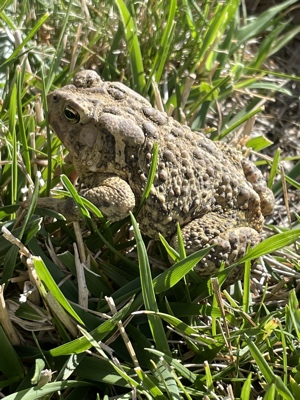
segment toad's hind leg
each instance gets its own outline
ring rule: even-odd
[[[242,167],[246,178],[248,182],[250,182],[253,188],[258,194],[260,198],[260,204],[262,213],[264,216],[272,214],[274,209],[274,205],[275,201],[273,193],[267,186],[266,182],[261,172],[251,161],[246,159],[242,159]]]
[[[252,247],[260,242],[260,236],[258,232],[250,227],[238,225],[237,219],[227,215],[228,214],[221,215],[211,212],[198,219],[193,220],[183,227],[181,231],[185,247],[187,254],[190,254],[200,249],[212,245],[216,245],[197,265],[195,269],[201,276],[208,277],[217,272],[223,261],[225,266],[229,266],[245,255],[248,246]],[[227,280],[227,284],[233,283],[236,279],[240,279],[243,275],[243,270],[240,265],[232,272]],[[178,248],[178,239],[176,234],[171,240],[171,244],[175,249]]]

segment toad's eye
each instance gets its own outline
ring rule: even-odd
[[[77,124],[80,120],[80,114],[72,107],[68,105],[64,107],[64,114],[68,121],[69,121],[74,124]]]

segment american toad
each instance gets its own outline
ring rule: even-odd
[[[49,122],[69,152],[69,158],[86,188],[82,194],[95,204],[110,221],[116,221],[124,218],[138,206],[148,178],[154,144],[158,142],[159,154],[155,179],[149,196],[138,216],[139,225],[142,233],[156,240],[160,233],[170,240],[172,246],[177,246],[176,223],[180,224],[185,245],[188,254],[208,245],[217,244],[196,268],[202,276],[209,276],[217,271],[222,261],[228,266],[244,255],[247,248],[259,243],[265,216],[273,212],[274,198],[261,173],[253,163],[243,157],[240,152],[222,142],[213,142],[200,132],[194,132],[188,127],[152,107],[146,99],[119,82],[103,82],[94,71],[82,71],[75,76],[74,83],[48,94]],[[72,213],[65,202],[55,207],[65,214]]]

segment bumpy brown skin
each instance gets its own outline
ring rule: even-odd
[[[244,255],[248,245],[253,246],[259,242],[265,215],[273,212],[274,198],[259,170],[239,152],[223,143],[210,141],[202,132],[196,132],[153,108],[147,100],[121,83],[103,82],[94,71],[82,71],[74,78],[74,85],[69,85],[48,94],[49,119],[53,128],[70,153],[69,157],[85,187],[84,196],[93,202],[109,220],[116,221],[125,217],[138,206],[147,181],[152,158],[153,145],[157,142],[159,147],[159,159],[154,183],[150,195],[138,216],[139,225],[142,232],[155,240],[160,233],[170,240],[172,245],[177,246],[176,223],[179,222],[188,254],[201,248],[213,244],[217,245],[196,268],[202,276],[208,276],[216,272],[223,260],[227,266]],[[52,207],[71,215],[74,210],[63,200],[59,206],[53,203]]]

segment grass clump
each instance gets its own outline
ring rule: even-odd
[[[286,1],[255,16],[248,16],[243,2],[235,1],[96,1],[51,2],[7,0],[0,5],[0,46],[1,50],[0,81],[2,94],[1,119],[1,209],[0,266],[1,270],[0,317],[0,382],[1,394],[7,398],[86,398],[233,399],[297,399],[300,395],[299,356],[299,335],[300,317],[297,298],[299,221],[283,226],[274,219],[268,228],[272,235],[246,254],[244,286],[237,282],[229,291],[221,288],[229,269],[218,272],[218,277],[202,281],[192,268],[207,250],[202,250],[186,258],[183,247],[178,255],[162,237],[160,243],[152,243],[141,235],[133,215],[115,224],[97,223],[91,219],[89,211],[92,205],[78,195],[63,172],[72,177],[63,160],[66,152],[47,124],[46,94],[52,89],[69,83],[76,72],[82,68],[97,68],[104,80],[121,80],[180,121],[189,124],[195,130],[204,129],[211,139],[229,141],[252,152],[261,166],[271,165],[269,184],[279,200],[287,194],[285,183],[299,190],[299,159],[290,174],[278,180],[282,158],[278,151],[274,158],[256,155],[272,143],[263,134],[249,139],[254,117],[278,91],[292,95],[282,84],[282,80],[300,80],[269,67],[267,60],[297,34],[300,29],[283,16],[297,1]],[[60,194],[70,193],[84,212],[84,223],[69,224],[59,215],[42,207],[36,210],[37,198],[47,196],[55,191]],[[250,285],[250,260],[258,258],[259,273]],[[31,198],[29,209],[20,213],[18,202]],[[168,255],[177,261],[169,269]],[[100,212],[94,209],[100,220]]]

